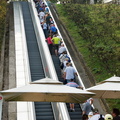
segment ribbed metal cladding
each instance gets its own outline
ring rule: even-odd
[[[36,37],[34,29],[33,23],[30,12],[28,2],[19,2],[21,3],[23,15],[25,28],[25,32],[26,36],[27,44],[28,53],[30,66],[31,76],[32,81],[34,81],[40,79],[45,78],[45,76],[44,72],[41,58],[38,46]],[[34,105],[35,103],[36,119],[37,120],[54,120],[54,117],[52,107],[50,102],[35,102]]]

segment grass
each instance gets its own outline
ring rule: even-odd
[[[65,10],[64,11],[64,6],[62,5],[56,5],[56,6],[59,16],[60,19],[66,27],[74,41],[76,46],[81,54],[82,54],[85,61],[87,65],[90,69],[92,74],[94,75],[96,82],[99,82],[104,80],[114,75],[115,74],[111,74],[106,71],[103,65],[100,60],[95,56],[97,55],[92,54],[88,49],[87,44],[78,33],[79,29],[74,22],[75,21],[72,21],[69,17],[69,16]],[[113,109],[111,108],[120,108],[120,100],[118,99],[113,100],[111,99],[107,99],[107,101],[109,105],[111,110]]]
[[[106,72],[106,71],[100,62],[98,58],[96,58],[96,56],[92,54],[91,53],[88,49],[87,44],[78,33],[79,29],[75,24],[74,21],[72,21],[69,17],[69,16],[64,9],[63,5],[57,5],[57,10],[59,14],[59,16],[61,20],[66,27],[72,37],[74,41],[76,46],[80,52],[82,54],[87,65],[90,69],[96,80],[96,82],[99,82],[108,78],[112,76],[114,76],[110,74]]]

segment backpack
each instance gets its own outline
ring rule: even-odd
[[[66,55],[65,59],[66,58],[68,58],[68,62],[71,62],[70,57]]]
[[[102,116],[102,114],[100,114],[100,118],[97,120],[105,120]]]

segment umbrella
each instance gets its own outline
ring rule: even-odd
[[[63,83],[53,79],[47,77],[39,80],[33,81],[35,82],[30,82],[30,84],[63,84]]]
[[[108,3],[112,1],[113,0],[103,0],[104,3]]]
[[[87,90],[95,93],[97,94],[93,97],[98,98],[114,98],[115,99],[120,98],[120,77],[112,77],[104,81],[100,84],[89,88],[85,90]]]
[[[120,77],[114,76],[110,78],[103,81],[104,82],[120,82]]]
[[[11,89],[2,91],[0,92],[3,96],[3,98],[7,101],[29,101],[50,102],[60,102],[77,103],[81,103],[85,101],[87,99],[93,96],[95,94],[90,92],[89,92],[85,90],[81,90],[76,88],[74,88],[64,85],[61,84],[61,82],[55,81],[49,78],[45,78],[45,79],[39,80],[31,83],[31,84],[21,87]],[[46,80],[47,79],[48,79],[54,84],[49,84],[51,83]]]

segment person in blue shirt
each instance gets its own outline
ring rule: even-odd
[[[86,114],[87,115],[93,110],[92,106],[93,102],[93,98],[89,98],[89,99],[85,101],[84,105],[82,111],[83,109],[83,115]]]
[[[39,8],[39,12],[44,11],[44,9],[40,6]]]
[[[75,83],[73,79],[71,79],[70,82],[69,81],[66,85],[70,87],[80,88],[82,89],[84,88],[80,86],[76,83]],[[73,112],[75,111],[74,107],[74,103],[70,103],[70,111]]]
[[[54,24],[51,24],[50,29],[50,34],[52,35],[57,34],[57,29]]]

